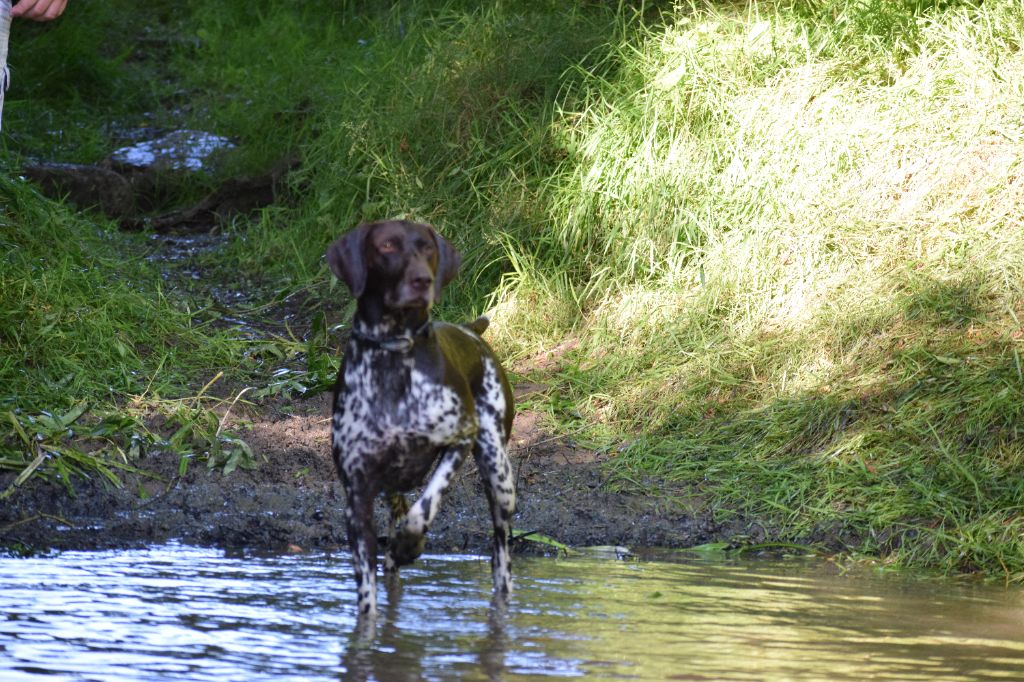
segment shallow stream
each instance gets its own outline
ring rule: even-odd
[[[0,680],[382,680],[502,680],[567,678],[653,680],[945,680],[1024,679],[1024,591],[999,585],[932,580],[865,570],[845,574],[825,561],[703,559],[668,553],[636,560],[519,558],[515,565],[517,591],[506,609],[490,605],[488,560],[474,556],[428,556],[403,571],[401,587],[381,588],[381,615],[372,633],[355,628],[352,579],[347,554],[234,555],[213,549],[169,545],[134,551],[72,552],[41,558],[0,558]]]

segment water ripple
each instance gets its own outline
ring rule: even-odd
[[[1024,602],[1021,590],[875,574],[843,575],[825,565],[797,562],[632,561],[521,559],[516,564],[517,592],[507,610],[491,604],[488,558],[475,556],[429,556],[404,571],[400,585],[381,585],[381,618],[370,634],[355,630],[352,581],[346,555],[229,556],[218,550],[173,545],[121,552],[69,552],[46,558],[0,558],[0,680],[324,680],[329,679],[406,680],[595,678],[657,680],[951,680],[1018,679],[1024,666]]]

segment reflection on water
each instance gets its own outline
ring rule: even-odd
[[[629,561],[521,559],[516,562],[517,591],[507,608],[491,605],[488,560],[476,556],[429,556],[404,572],[400,584],[381,584],[381,616],[372,632],[359,632],[354,619],[353,583],[346,555],[228,556],[216,550],[171,545],[142,551],[71,552],[48,558],[0,560],[0,680],[136,680],[494,680],[572,677],[654,680],[967,680],[1024,678],[1024,591],[996,586],[929,581],[873,574],[841,575],[830,565],[790,561]]]

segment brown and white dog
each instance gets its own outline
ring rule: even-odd
[[[360,225],[330,245],[326,258],[331,269],[348,287],[357,303],[349,340],[334,391],[331,450],[347,496],[347,524],[357,586],[359,615],[368,617],[376,613],[377,538],[373,517],[374,499],[383,494],[390,504],[391,518],[384,569],[389,572],[414,561],[423,551],[425,534],[434,519],[444,493],[468,453],[472,451],[482,477],[493,521],[492,575],[495,593],[505,597],[512,589],[509,548],[510,520],[515,508],[515,486],[506,449],[514,412],[512,393],[507,378],[492,350],[480,337],[487,324],[485,317],[468,326],[431,322],[429,310],[458,271],[461,257],[431,226],[406,221],[384,221]],[[421,494],[410,506],[404,495],[425,483]]]

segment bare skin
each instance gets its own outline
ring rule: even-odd
[[[59,17],[64,11],[67,4],[67,0],[21,0],[18,4],[13,7],[10,15],[15,18],[29,19],[35,21],[50,21]]]

